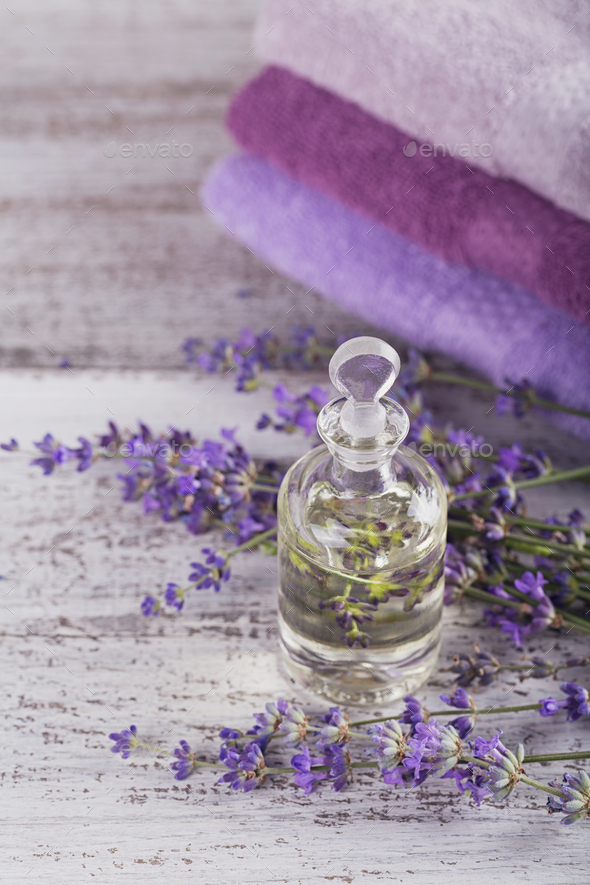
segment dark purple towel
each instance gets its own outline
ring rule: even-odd
[[[271,162],[306,185],[312,186],[435,254],[457,264],[486,270],[537,293],[545,301],[582,321],[590,324],[590,225],[511,181],[492,177],[455,156],[421,156],[419,149],[411,158],[402,152],[410,138],[393,126],[378,120],[357,106],[279,67],[269,67],[234,96],[228,115],[228,126],[242,148]]]

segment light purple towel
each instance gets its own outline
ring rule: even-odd
[[[468,267],[484,269],[538,294],[542,299],[590,325],[590,224],[559,208],[512,181],[492,177],[457,156],[405,156],[403,150],[410,140],[404,133],[353,104],[279,67],[270,67],[245,86],[232,100],[227,119],[229,129],[243,149],[270,161],[296,179],[332,197],[443,258]]]
[[[492,156],[473,156],[471,162],[493,175],[517,180],[542,196],[590,221],[590,20],[588,0],[362,0],[267,0],[258,23],[255,45],[258,54],[266,63],[282,66],[356,103],[423,142],[489,144]]]
[[[295,180],[260,159],[247,156],[234,156],[220,162],[213,170],[202,191],[202,200],[220,225],[227,226],[238,239],[284,273],[337,301],[339,305],[400,336],[421,349],[442,351],[478,371],[501,387],[507,377],[517,382],[526,376],[541,395],[574,408],[590,410],[590,330],[574,323],[564,312],[541,304],[533,294],[486,273],[449,264]],[[560,426],[590,439],[590,421],[559,415]]]

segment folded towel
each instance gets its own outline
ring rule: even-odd
[[[545,306],[533,294],[486,273],[454,266],[428,253],[378,224],[371,225],[360,215],[300,183],[260,159],[238,155],[219,162],[203,187],[202,200],[220,224],[227,227],[237,238],[284,273],[310,286],[376,325],[398,334],[421,349],[442,351],[478,371],[501,386],[507,377],[517,382],[526,376],[541,395],[572,407],[590,410],[590,331],[585,327],[572,325],[570,318],[559,310]],[[590,439],[590,422],[562,414],[558,419],[562,427]]]
[[[257,26],[256,48],[263,60],[283,66],[355,102],[423,142],[456,145],[468,141],[473,155],[473,143],[490,145],[491,157],[472,157],[470,162],[492,174],[515,179],[558,205],[590,221],[590,21],[585,0],[543,2],[531,0],[419,0],[363,0],[324,0],[304,3],[300,0],[269,0]]]
[[[590,324],[590,225],[513,182],[492,177],[452,156],[404,156],[403,148],[408,144],[408,136],[353,104],[281,68],[270,67],[243,88],[234,98],[228,114],[228,126],[240,145],[249,152],[261,156],[304,183],[321,191],[449,261],[489,271],[536,293],[547,302]]]

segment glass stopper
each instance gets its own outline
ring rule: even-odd
[[[378,338],[363,336],[346,341],[336,351],[330,360],[329,369],[330,378],[335,387],[348,399],[341,411],[340,425],[344,431],[354,437],[361,438],[375,437],[384,430],[387,420],[386,411],[380,400],[391,388],[400,371],[400,359],[393,347]]]

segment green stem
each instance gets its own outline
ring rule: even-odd
[[[462,588],[462,592],[469,597],[494,605],[501,605],[521,610],[521,604],[515,600],[506,599],[499,597],[475,587],[471,586]]]
[[[464,386],[496,393],[503,393],[500,389],[489,383],[473,379],[440,372],[431,372],[426,380],[457,385]]]
[[[262,483],[253,483],[249,488],[256,491],[261,491],[274,494],[278,494],[279,490],[277,486],[266,485]]]
[[[584,478],[590,476],[590,465],[571,470],[545,474],[535,479],[518,482],[514,484],[515,489],[520,490],[565,481],[571,481]],[[482,489],[484,490],[461,493],[461,494],[451,496],[450,501],[454,501],[474,498],[496,493],[494,489]]]
[[[256,535],[246,542],[234,548],[227,553],[228,558],[237,554],[237,553],[247,549],[250,550],[254,547],[258,546],[272,536],[277,534],[277,528],[274,527]]]
[[[429,375],[428,379],[436,382],[453,384],[470,387],[476,389],[483,390],[511,397],[518,397],[518,391],[505,391],[491,384],[473,379],[466,378],[444,373],[434,372]],[[552,401],[546,400],[538,397],[534,391],[530,391],[527,396],[529,402],[533,405],[553,410],[586,418],[590,418],[590,412],[561,405]]]
[[[495,605],[511,607],[517,609],[521,609],[521,603],[512,600],[501,598],[474,587],[463,588],[463,593],[472,598]],[[588,620],[572,614],[566,610],[557,607],[555,611],[563,617],[563,619],[582,632],[590,634],[590,620]],[[516,595],[520,591],[514,591],[509,586],[505,592]],[[536,607],[533,601],[526,597],[525,598],[530,606]]]
[[[582,631],[590,634],[590,620],[577,615],[573,614],[567,610],[559,608],[555,608],[555,611],[563,617],[564,621],[566,621]]]
[[[520,781],[537,788],[549,794],[554,795],[560,798],[564,798],[564,794],[559,790],[548,785],[544,784],[525,775],[520,775]],[[526,756],[522,763],[528,762]]]
[[[158,754],[174,757],[174,753],[167,750],[138,741],[135,745],[152,751]],[[227,766],[194,760],[194,765],[222,770],[227,770]]]
[[[476,716],[483,715],[525,711],[540,709],[542,705],[540,702],[526,705],[517,705],[502,707],[492,707],[485,709],[470,709],[448,708],[436,711],[428,711],[428,718],[446,715],[455,716],[463,714]],[[348,725],[351,728],[392,720],[399,720],[404,714],[402,713],[394,716],[388,716],[372,719],[352,722]],[[359,735],[363,737],[366,735]]]
[[[517,548],[523,544],[538,547],[542,547],[550,551],[556,551],[566,555],[570,555],[585,559],[590,558],[590,550],[586,551],[574,546],[546,540],[535,535],[515,534],[506,534],[502,540],[507,546]],[[469,534],[478,534],[477,528],[471,523],[453,519],[448,519],[448,528],[457,531],[464,531]]]
[[[590,759],[590,750],[584,750],[555,754],[544,754],[525,756],[523,763],[538,763],[556,761],[575,760]]]
[[[275,477],[268,477],[262,474],[258,474],[258,478],[262,483],[274,486],[278,489],[281,481]]]

